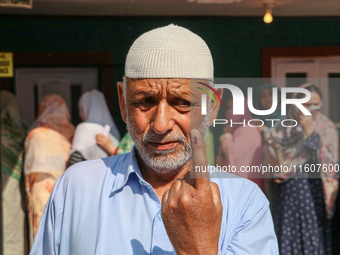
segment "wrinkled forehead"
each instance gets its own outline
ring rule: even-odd
[[[193,93],[197,87],[201,86],[205,87],[201,84],[209,84],[209,81],[201,79],[190,79],[168,78],[161,79],[157,78],[153,79],[154,78],[147,78],[143,79],[141,78],[137,79],[127,78],[126,82],[127,90],[128,94],[143,93],[143,92],[158,93],[163,93],[172,91],[176,91],[178,93],[182,93],[186,94],[189,93]]]
[[[183,89],[190,86],[190,79],[184,79],[166,78],[162,79],[158,78],[155,79],[151,78],[141,78],[137,79],[127,78],[127,81],[128,89],[132,90],[137,89],[148,89],[153,88],[172,87],[177,87],[175,88],[183,87]]]

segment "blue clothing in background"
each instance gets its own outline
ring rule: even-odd
[[[280,253],[282,255],[298,254],[311,255],[315,254],[332,255],[331,232],[331,220],[327,218],[324,195],[323,184],[318,171],[314,176],[308,173],[301,173],[299,178],[293,178],[289,179],[285,182],[276,185],[275,192],[275,199],[274,220],[276,232],[278,237]],[[306,163],[308,165],[317,164],[317,151],[321,146],[320,142],[321,140],[320,135],[314,132],[302,142],[310,150],[311,156],[311,160]],[[312,176],[315,178],[307,178]],[[300,178],[305,176],[306,178]]]
[[[30,255],[69,255],[92,255],[96,254],[103,255],[111,254],[132,255],[160,254],[164,255],[175,254],[173,247],[168,237],[161,218],[161,203],[151,185],[144,181],[138,166],[134,148],[130,153],[98,160],[82,162],[72,166],[57,181],[44,212],[34,244]],[[272,219],[268,206],[268,201],[260,189],[253,182],[240,178],[220,178],[211,180],[219,185],[223,207],[223,217],[219,242],[220,254],[265,255],[278,255],[278,247]]]

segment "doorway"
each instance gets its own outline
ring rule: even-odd
[[[36,115],[35,106],[38,102],[32,101],[32,97],[39,102],[42,94],[49,92],[52,86],[62,87],[67,90],[71,99],[67,99],[70,112],[73,118],[73,123],[76,124],[79,122],[79,116],[74,112],[78,111],[77,102],[76,98],[78,93],[84,92],[90,88],[79,87],[84,81],[78,82],[81,77],[74,79],[65,77],[72,74],[66,74],[57,75],[58,69],[63,72],[68,70],[74,73],[85,71],[91,73],[92,77],[96,76],[95,85],[89,85],[97,88],[103,93],[111,113],[116,124],[120,131],[125,133],[125,124],[121,118],[118,101],[118,93],[115,85],[113,82],[113,76],[115,68],[121,69],[124,64],[113,64],[112,56],[110,52],[13,52],[14,72],[14,78],[0,78],[1,89],[10,91],[17,95],[17,90],[23,89],[17,85],[22,82],[18,80],[17,74],[22,74],[30,69],[33,76],[34,70],[45,70],[45,72],[55,70],[56,74],[52,74],[55,80],[45,76],[46,79],[42,78],[33,77],[32,82],[34,81],[37,86],[35,90],[31,87],[29,99],[24,98],[19,100],[29,100],[32,102],[25,103],[30,105],[31,111],[30,115],[25,118],[25,122],[29,126]],[[39,87],[50,88],[48,89],[41,89],[39,94]],[[61,84],[70,84],[66,86],[58,86]],[[70,90],[65,88],[71,85]],[[76,107],[70,106],[70,104],[76,105]],[[46,81],[50,85],[46,86]],[[90,78],[91,82],[94,78]],[[41,85],[45,82],[45,86]],[[24,84],[29,83],[24,81]],[[87,86],[85,81],[85,87]]]
[[[280,87],[287,87],[285,86],[297,87],[302,84],[307,82],[312,83],[319,87],[323,95],[323,103],[321,112],[330,118],[339,129],[340,127],[340,102],[337,97],[340,95],[340,57],[335,56],[333,57],[324,57],[280,58],[273,58],[271,62],[271,67],[272,81],[273,85]]]
[[[16,68],[15,73],[15,87],[16,95],[21,105],[23,114],[23,121],[29,128],[38,116],[38,106],[43,97],[51,93],[55,93],[61,96],[65,101],[69,110],[72,122],[75,126],[80,123],[80,118],[78,112],[78,101],[82,93],[94,89],[98,87],[98,70],[95,68]]]

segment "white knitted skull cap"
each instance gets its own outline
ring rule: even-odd
[[[213,62],[211,53],[207,45],[203,39],[189,30],[185,28],[171,24],[167,26],[154,29],[143,34],[134,41],[128,53],[125,66],[125,76],[132,78],[175,78],[204,79],[213,81]]]

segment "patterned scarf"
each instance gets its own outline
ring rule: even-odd
[[[26,135],[26,129],[23,124],[22,119],[20,107],[18,102],[15,96],[11,93],[7,91],[1,91],[1,170],[12,177],[19,181],[20,181],[22,173],[23,155],[24,140]]]

